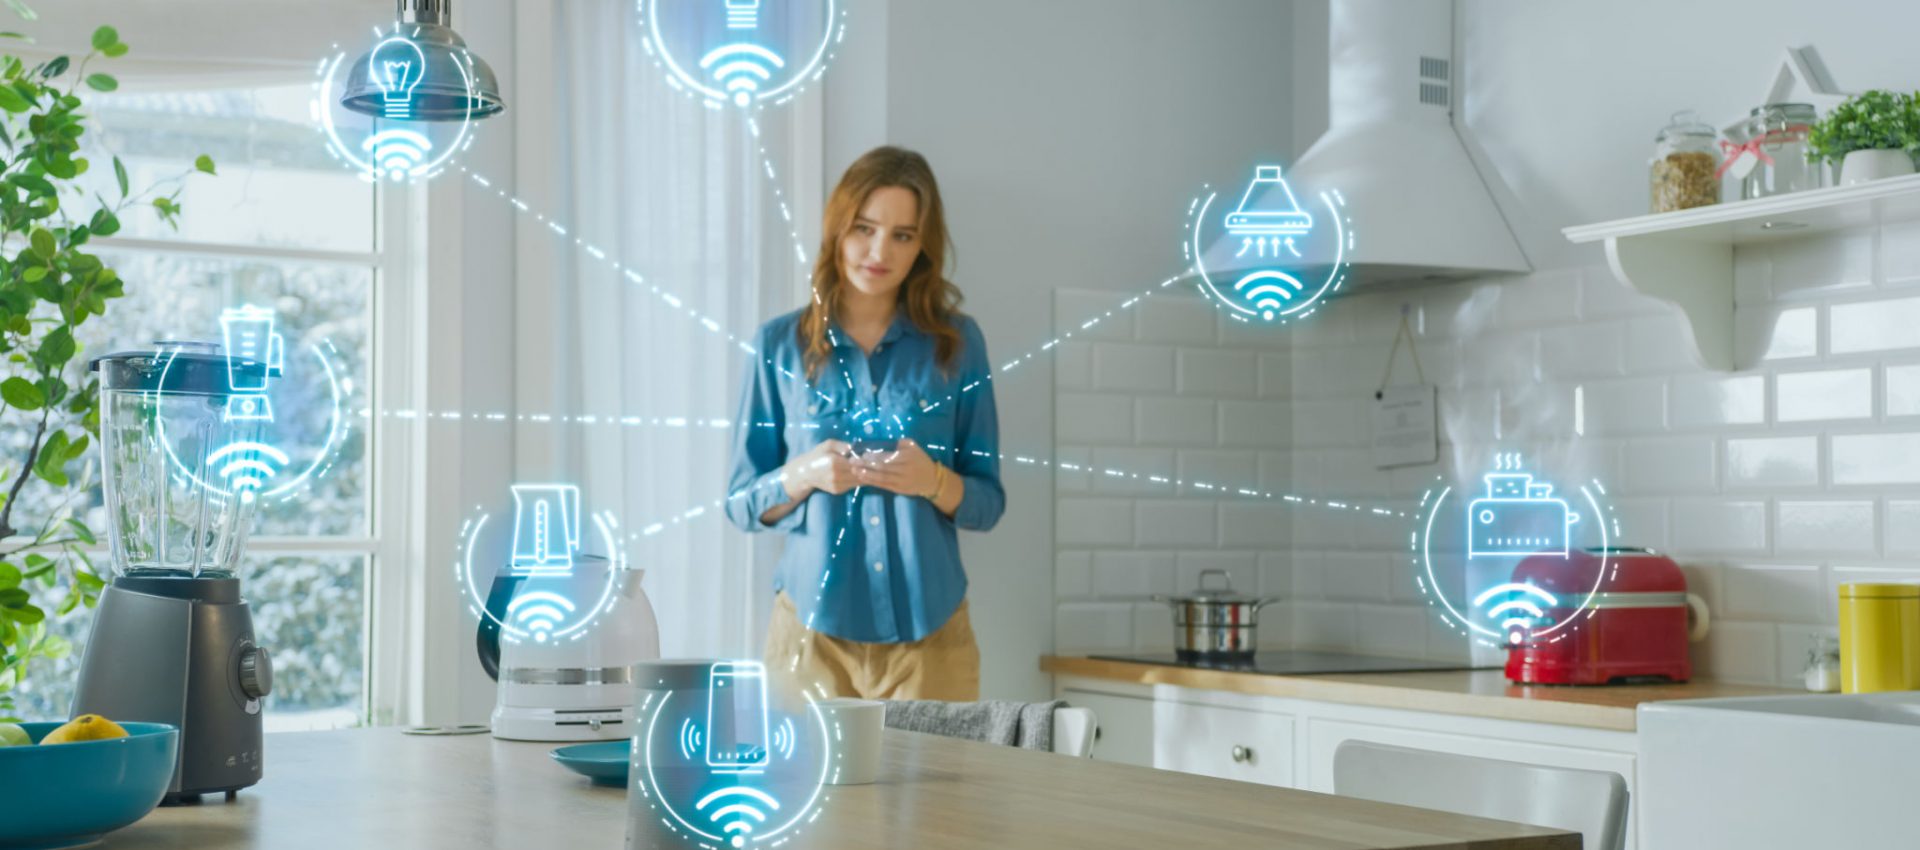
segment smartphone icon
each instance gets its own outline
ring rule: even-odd
[[[705,761],[708,766],[730,772],[756,772],[765,769],[769,760],[769,726],[764,666],[758,662],[716,662],[710,672]]]

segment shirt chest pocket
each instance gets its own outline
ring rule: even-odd
[[[884,389],[881,394],[883,407],[897,413],[903,425],[904,435],[920,443],[936,459],[949,464],[956,439],[956,399],[942,382],[921,385],[905,384]]]

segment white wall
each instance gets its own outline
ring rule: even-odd
[[[1643,213],[1646,205],[1645,163],[1654,133],[1672,111],[1689,107],[1722,124],[1758,103],[1785,46],[1813,43],[1843,88],[1920,87],[1905,33],[1920,25],[1920,6],[1859,0],[1821,4],[1816,14],[1793,2],[1553,4],[1466,0],[1461,17],[1466,123],[1510,191],[1497,194],[1539,273],[1340,300],[1292,338],[1295,486],[1390,503],[1408,503],[1437,472],[1457,479],[1452,450],[1487,451],[1496,414],[1506,430],[1501,447],[1539,452],[1572,436],[1572,392],[1586,388],[1586,436],[1566,457],[1613,483],[1628,542],[1673,553],[1716,614],[1713,636],[1694,650],[1698,670],[1717,678],[1793,685],[1813,636],[1833,632],[1835,582],[1920,578],[1920,543],[1910,529],[1920,514],[1920,342],[1920,228],[1868,230],[1738,252],[1737,297],[1749,343],[1776,330],[1772,356],[1742,373],[1709,373],[1693,365],[1677,310],[1633,293],[1611,278],[1595,246],[1570,246],[1558,232],[1564,226]],[[1396,542],[1298,518],[1293,548],[1297,643],[1348,647],[1370,635],[1376,647],[1407,653],[1444,651],[1446,644],[1406,576]],[[1420,352],[1452,424],[1441,467],[1377,473],[1366,459],[1365,411],[1403,303],[1425,316]]]
[[[1036,348],[1052,335],[1051,290],[1063,288],[1139,291],[1179,270],[1178,235],[1187,201],[1201,184],[1292,148],[1288,67],[1291,7],[1272,0],[976,0],[898,0],[886,4],[855,0],[849,26],[849,51],[828,77],[828,175],[830,183],[858,153],[883,142],[918,148],[930,158],[942,183],[960,262],[955,277],[984,329],[995,364]],[[975,623],[983,647],[985,696],[1040,699],[1050,690],[1036,659],[1053,645],[1054,482],[1044,469],[1008,466],[1009,512],[992,534],[963,536]],[[996,379],[1005,451],[1050,455],[1054,430],[1052,367],[1040,359]],[[861,43],[883,18],[885,44]]]

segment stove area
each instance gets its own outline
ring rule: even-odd
[[[1293,676],[1323,674],[1451,671],[1481,669],[1499,669],[1495,667],[1476,667],[1469,663],[1361,655],[1344,652],[1296,651],[1261,651],[1249,658],[1225,660],[1182,660],[1173,653],[1146,653],[1131,655],[1091,655],[1093,659],[1272,675]]]

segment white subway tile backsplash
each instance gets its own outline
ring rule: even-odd
[[[1160,552],[1119,550],[1094,552],[1092,560],[1092,585],[1094,594],[1103,597],[1136,597],[1174,592],[1175,558],[1172,553]]]
[[[1158,293],[1144,299],[1133,309],[1136,315],[1135,336],[1139,341],[1192,345],[1212,345],[1216,338],[1216,308],[1203,298]]]
[[[1776,418],[1782,422],[1792,422],[1867,418],[1873,415],[1873,377],[1871,369],[1856,369],[1779,373],[1776,378]]]
[[[1170,347],[1130,344],[1099,343],[1094,346],[1094,382],[1096,390],[1110,390],[1141,393],[1171,393],[1174,389],[1174,349]]]
[[[1498,321],[1507,327],[1569,322],[1577,318],[1580,298],[1578,269],[1547,271],[1510,279],[1497,288],[1498,299],[1496,305]],[[1390,329],[1384,338],[1391,339]],[[1382,309],[1381,316],[1389,313]],[[1397,326],[1397,314],[1393,322]]]
[[[1210,447],[1216,444],[1215,403],[1209,399],[1177,398],[1140,398],[1137,404],[1136,436],[1141,443],[1185,447]]]
[[[1294,632],[1297,646],[1306,648],[1349,652],[1355,648],[1358,627],[1355,606],[1351,604],[1302,601],[1292,607],[1296,622]]]
[[[1715,486],[1715,442],[1707,437],[1640,439],[1628,442],[1624,453],[1627,492],[1642,494],[1677,492],[1686,493],[1711,492]]]
[[[1093,493],[1130,495],[1155,494],[1170,495],[1175,492],[1174,480],[1176,469],[1173,451],[1167,449],[1121,448],[1100,447],[1092,450],[1089,477],[1089,488]]]
[[[1279,596],[1291,598],[1295,595],[1293,576],[1294,559],[1291,553],[1268,551],[1259,554],[1259,566],[1261,573],[1261,593],[1268,596]]]
[[[1660,379],[1638,378],[1625,380],[1585,382],[1585,434],[1592,437],[1654,433],[1665,430],[1666,384]],[[1566,395],[1565,435],[1573,433],[1571,390]],[[1529,406],[1532,418],[1542,415],[1538,409]]]
[[[1056,538],[1059,543],[1070,545],[1123,546],[1133,543],[1133,504],[1131,500],[1067,497],[1056,500]]]
[[[1278,503],[1265,500],[1239,499],[1219,503],[1220,530],[1219,535],[1220,544],[1225,547],[1278,548],[1288,545],[1291,530],[1285,507]]]
[[[1626,328],[1625,358],[1627,371],[1637,374],[1691,371],[1695,370],[1695,359],[1693,337],[1684,315],[1677,311],[1670,311],[1661,315],[1630,320]]]
[[[1134,509],[1135,544],[1159,548],[1214,546],[1217,542],[1214,501],[1199,499],[1182,499],[1178,500],[1139,500]]]
[[[1920,364],[1889,365],[1885,371],[1885,399],[1886,415],[1891,417],[1920,415]]]
[[[1284,449],[1291,445],[1293,423],[1290,407],[1280,402],[1246,402],[1224,401],[1219,403],[1219,441],[1221,446],[1267,449]]]
[[[1728,682],[1750,684],[1774,684],[1777,671],[1777,634],[1773,624],[1714,620],[1707,640],[1694,646],[1695,676]]]
[[[1090,488],[1090,477],[1086,470],[1091,466],[1091,448],[1061,445],[1056,454],[1055,461],[1055,488],[1058,493],[1086,493]]]
[[[1055,382],[1056,392],[1071,390],[1081,391],[1090,390],[1093,385],[1093,371],[1092,344],[1083,342],[1070,341],[1059,344],[1054,350]]]
[[[1873,235],[1869,232],[1853,231],[1770,243],[1771,274],[1770,285],[1774,297],[1804,293],[1831,292],[1870,286],[1873,261]]]
[[[1896,499],[1887,501],[1886,516],[1886,548],[1888,556],[1909,556],[1920,555],[1920,500],[1903,500]]]
[[[1823,557],[1838,554],[1871,554],[1878,549],[1874,503],[1869,501],[1783,501],[1778,504],[1776,541],[1778,549],[1783,554],[1805,554]]]
[[[1348,398],[1322,401],[1297,401],[1292,404],[1295,447],[1305,447],[1347,444],[1356,439],[1360,425],[1359,408],[1354,400]]]
[[[1134,606],[1126,603],[1098,603],[1068,602],[1056,604],[1054,642],[1056,651],[1062,652],[1131,649],[1133,645]]]
[[[1670,388],[1671,425],[1676,429],[1702,429],[1733,425],[1750,425],[1764,423],[1766,418],[1766,377],[1761,375],[1722,377],[1707,375],[1691,375],[1673,379]]]
[[[1920,298],[1909,297],[1897,299],[1836,305],[1829,308],[1829,334],[1831,350],[1837,354],[1878,351],[1920,347]]]
[[[1159,603],[1139,603],[1133,608],[1134,620],[1135,650],[1143,652],[1164,653],[1175,645],[1175,632],[1171,610],[1167,605]]]
[[[1552,328],[1541,332],[1539,341],[1540,374],[1544,380],[1553,381],[1614,377],[1623,374],[1623,329],[1614,323],[1593,323]]]
[[[1178,352],[1178,388],[1181,395],[1238,398],[1255,396],[1257,386],[1257,354],[1249,351],[1225,351],[1184,348]]]
[[[1121,293],[1085,290],[1056,290],[1054,297],[1055,333],[1062,335],[1071,333],[1074,340],[1130,340],[1134,335],[1134,311],[1120,309],[1120,304],[1132,296],[1127,293]]]
[[[1325,591],[1328,598],[1342,601],[1385,602],[1392,598],[1390,587],[1390,564],[1397,560],[1382,554],[1361,552],[1357,553],[1330,553],[1324,557],[1325,571]]]
[[[1217,488],[1259,488],[1257,457],[1253,452],[1222,450],[1217,451],[1183,450],[1177,454],[1179,478],[1189,488],[1201,483]],[[1192,488],[1183,491],[1193,493]]]
[[[1831,622],[1834,616],[1832,606],[1826,603],[1827,580],[1823,569],[1816,565],[1743,565],[1727,566],[1722,575],[1724,589],[1717,608],[1710,608],[1712,615],[1732,620],[1765,620],[1777,622],[1817,623]]]
[[[1798,437],[1773,437],[1729,438],[1726,442],[1726,484],[1729,489],[1787,487],[1810,487],[1818,484],[1820,479],[1819,456],[1819,439],[1814,436]]]
[[[1812,306],[1779,311],[1773,321],[1771,337],[1762,359],[1777,360],[1812,357],[1818,355],[1818,312]]]
[[[1092,592],[1091,575],[1092,553],[1085,551],[1060,551],[1056,553],[1055,576],[1055,595],[1059,598],[1077,598],[1089,596]]]
[[[1778,643],[1778,659],[1777,684],[1789,688],[1801,688],[1805,686],[1805,676],[1810,652],[1820,645],[1823,638],[1828,647],[1838,646],[1838,629],[1831,626],[1784,624],[1777,627]],[[1828,620],[1834,619],[1830,613]]]
[[[1768,547],[1767,503],[1760,501],[1739,501],[1676,499],[1671,507],[1671,534],[1674,550],[1683,553],[1763,553]]]
[[[1258,382],[1258,393],[1263,398],[1284,398],[1289,395],[1293,384],[1293,358],[1285,354],[1271,353],[1260,353],[1257,360]]]
[[[1362,653],[1398,657],[1425,657],[1428,635],[1428,613],[1423,606],[1358,605],[1354,611],[1359,620],[1355,641],[1356,648]]]
[[[1665,552],[1670,546],[1668,532],[1668,516],[1669,504],[1667,500],[1627,497],[1614,499],[1614,507],[1620,528],[1619,539],[1611,542],[1615,545],[1649,548]]]
[[[1908,433],[1837,435],[1831,438],[1831,453],[1834,485],[1900,484],[1920,483],[1920,432]]]
[[[1134,437],[1133,398],[1123,395],[1096,395],[1073,393],[1060,393],[1056,399],[1055,431],[1057,440],[1064,443],[1123,445],[1132,444]]]

